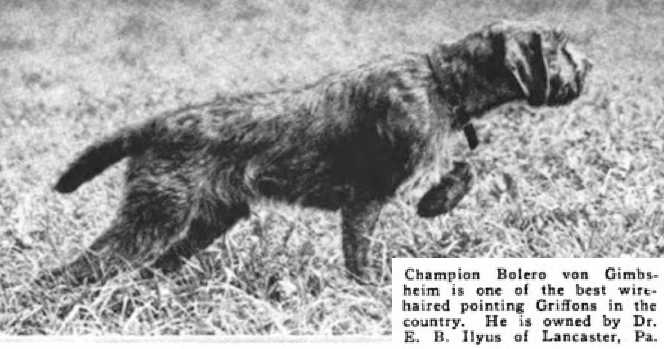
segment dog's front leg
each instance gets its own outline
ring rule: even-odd
[[[471,187],[473,176],[470,164],[463,162],[454,162],[454,166],[451,171],[442,176],[440,181],[425,193],[418,203],[417,208],[418,215],[422,217],[429,218],[437,216],[448,212],[454,208],[469,191]]]
[[[374,201],[368,201],[354,202],[341,208],[342,220],[342,245],[346,268],[351,275],[361,280],[366,277],[366,271],[368,264],[368,253],[370,245],[370,238],[381,211],[384,203],[381,201],[376,200]]]

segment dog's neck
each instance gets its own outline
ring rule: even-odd
[[[439,56],[431,53],[425,54],[435,85],[436,93],[446,101],[450,108],[452,115],[452,128],[458,130],[460,129],[471,120],[471,116],[466,112],[465,103],[465,99],[457,83],[455,82],[453,70],[446,65],[443,65]]]
[[[457,43],[449,45],[438,45],[430,52],[426,56],[436,87],[437,92],[449,106],[452,113],[452,128],[457,130],[461,129],[473,119],[479,117],[492,108],[505,103],[519,98],[519,91],[492,86],[487,77],[480,76],[479,70],[471,62],[472,53],[468,52],[460,52],[463,50],[468,51],[467,45]],[[501,79],[496,79],[494,83],[499,83]]]

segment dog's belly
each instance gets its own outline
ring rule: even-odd
[[[311,207],[329,210],[336,210],[353,201],[364,200],[384,199],[393,196],[399,186],[411,173],[396,165],[387,165],[383,163],[376,163],[370,159],[361,164],[349,160],[349,156],[338,158],[326,156],[330,154],[313,154],[309,152],[306,159],[297,156],[279,161],[266,162],[256,159],[248,163],[245,169],[245,183],[262,197],[283,201],[307,207]]]
[[[350,185],[342,183],[339,178],[335,178],[330,171],[320,171],[305,172],[301,169],[295,169],[291,170],[282,168],[272,168],[261,172],[255,179],[252,185],[254,189],[263,197],[300,205],[300,206],[319,208],[329,210],[337,210],[347,202],[352,199],[353,193],[353,189]]]

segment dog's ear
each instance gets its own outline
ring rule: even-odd
[[[505,53],[504,62],[508,70],[512,73],[527,99],[529,104],[534,105],[540,105],[545,104],[549,93],[549,83],[548,70],[546,60],[543,54],[542,39],[541,34],[536,31],[533,30],[529,31],[517,31],[513,32],[505,31],[501,33]]]

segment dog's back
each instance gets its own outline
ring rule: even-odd
[[[62,176],[54,188],[61,192],[70,192],[125,156],[138,156],[149,148],[152,156],[172,158],[173,152],[186,153],[183,158],[199,157],[209,162],[210,172],[232,172],[235,178],[242,177],[242,193],[327,209],[337,209],[357,196],[388,198],[420,164],[440,150],[430,150],[432,136],[442,134],[446,128],[444,117],[437,121],[431,117],[434,111],[429,109],[430,72],[422,56],[405,55],[386,59],[378,64],[364,65],[347,72],[329,75],[312,84],[296,89],[220,97],[208,103],[186,107],[122,130],[87,148]]]

